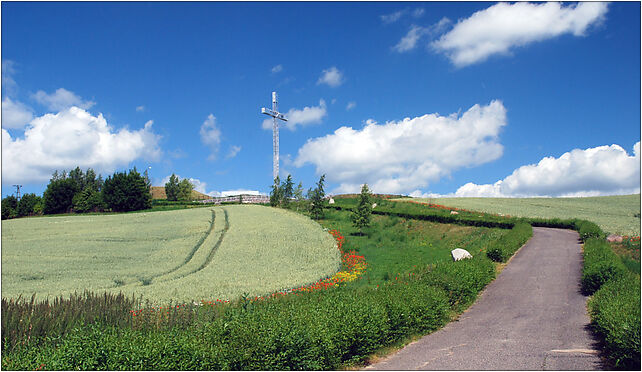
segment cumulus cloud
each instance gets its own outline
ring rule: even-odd
[[[288,112],[284,114],[288,121],[284,122],[279,121],[280,126],[284,127],[292,131],[296,130],[297,126],[304,127],[313,124],[318,124],[327,114],[327,109],[326,102],[322,99],[321,99],[318,106],[307,106],[300,110],[292,108]],[[266,130],[271,130],[273,125],[273,118],[267,118],[262,123],[262,128]]]
[[[456,66],[461,67],[483,61],[495,54],[508,54],[513,48],[571,33],[574,37],[584,35],[588,27],[601,21],[608,10],[608,4],[603,2],[581,2],[573,5],[563,6],[559,3],[548,2],[535,4],[518,2],[513,4],[499,3],[488,8],[477,12],[468,18],[459,21],[451,31],[432,43],[434,49],[445,54]]]
[[[70,169],[78,166],[85,168],[90,167],[101,173],[111,173],[119,167],[126,166],[134,160],[139,158],[155,161],[161,157],[161,151],[159,147],[160,136],[154,133],[152,129],[153,122],[149,121],[139,130],[120,129],[116,130],[110,127],[102,115],[94,116],[79,107],[72,107],[55,114],[47,114],[32,120],[25,130],[23,138],[12,138],[8,131],[2,128],[2,169],[3,183],[34,183],[48,181],[54,170]]]
[[[218,152],[221,139],[221,133],[220,129],[216,126],[216,119],[211,113],[200,127],[200,136],[202,143],[210,148],[211,152],[208,158],[210,160],[215,160]]]
[[[342,73],[335,67],[331,67],[331,68],[323,70],[321,77],[317,80],[317,85],[325,84],[331,87],[338,87],[344,82],[344,78]]]
[[[74,106],[87,110],[96,104],[92,101],[85,101],[74,93],[63,88],[59,88],[55,92],[48,94],[41,90],[38,91],[31,97],[36,101],[52,111],[61,111]]]
[[[456,191],[455,196],[523,197],[536,196],[566,197],[571,196],[594,196],[640,193],[640,141],[633,146],[633,155],[629,155],[623,148],[616,144],[585,149],[575,149],[562,155],[558,158],[552,157],[545,157],[536,164],[526,165],[517,169],[509,176],[492,184],[479,185],[472,183],[465,184]]]
[[[315,165],[317,174],[327,174],[328,181],[341,183],[335,192],[358,192],[363,182],[368,183],[375,192],[388,193],[404,193],[424,187],[460,168],[474,166],[495,160],[502,155],[503,147],[498,141],[499,132],[506,123],[506,110],[501,101],[495,100],[485,106],[475,105],[461,115],[442,116],[437,113],[380,124],[368,119],[364,128],[357,130],[350,127],[341,127],[331,134],[310,140],[299,149],[293,165],[300,167],[306,164]]]
[[[7,96],[5,96],[2,101],[2,128],[21,129],[34,118],[31,108],[18,101],[14,101]]]

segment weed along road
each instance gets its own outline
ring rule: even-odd
[[[588,329],[589,319],[586,309],[586,297],[580,293],[580,280],[582,264],[581,246],[578,234],[574,231],[548,228],[533,228],[533,237],[512,259],[495,281],[486,288],[474,305],[461,315],[458,321],[452,322],[442,329],[408,345],[398,352],[366,368],[384,370],[587,370],[603,369],[597,350],[596,342]]]

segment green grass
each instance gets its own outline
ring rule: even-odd
[[[485,255],[486,248],[494,241],[499,239],[510,231],[505,229],[465,226],[450,224],[441,224],[427,221],[415,220],[409,220],[393,216],[386,216],[376,215],[372,216],[372,224],[363,236],[357,234],[358,230],[352,226],[350,219],[350,212],[331,210],[325,210],[325,218],[319,222],[329,229],[337,229],[347,238],[343,249],[347,251],[353,250],[364,256],[369,267],[363,279],[354,284],[358,286],[383,284],[400,276],[404,276],[416,269],[439,262],[447,262],[452,261],[450,250],[461,248],[469,250],[472,255]]]
[[[396,199],[400,201],[406,201],[410,200],[447,206],[488,213],[502,214],[519,217],[533,217],[570,219],[574,218],[585,219],[597,223],[605,232],[626,235],[640,235],[640,194],[633,195],[573,198],[430,198]]]
[[[70,216],[2,221],[2,297],[30,297],[33,292],[40,298],[90,290],[133,294],[156,304],[238,298],[244,294],[259,295],[307,284],[331,275],[339,269],[340,258],[333,239],[320,225],[300,215],[285,210],[249,205],[236,205],[223,207],[188,209],[162,212],[93,216]]]

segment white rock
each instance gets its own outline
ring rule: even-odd
[[[372,206],[373,210],[377,205],[376,203],[373,203]]]
[[[459,248],[458,248],[451,251],[451,254],[454,261],[457,261],[468,258],[472,258],[472,255],[467,251],[463,249]]]
[[[335,202],[333,198],[330,198],[329,200],[329,204],[334,204]]]
[[[451,211],[450,214],[453,215],[458,215],[459,213],[455,211]]]

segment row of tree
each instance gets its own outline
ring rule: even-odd
[[[150,180],[147,174],[141,175],[135,168],[127,172],[116,172],[105,180],[91,168],[84,172],[77,167],[68,173],[55,171],[41,199],[34,194],[25,194],[19,201],[13,196],[8,196],[2,200],[2,219],[12,218],[38,214],[46,214],[98,212],[108,210],[119,212],[138,210],[151,208]]]
[[[169,179],[169,180],[165,185],[165,189],[166,197],[168,201],[176,201],[180,200],[185,201],[192,199],[191,195],[194,188],[194,186],[188,179],[184,179],[179,182],[178,177],[174,174],[172,174]]]
[[[303,198],[302,184],[301,182],[295,190],[293,187],[294,183],[290,174],[285,181],[280,181],[280,177],[275,178],[270,195],[270,205],[274,207],[291,208],[292,204],[296,204],[297,211],[302,204],[309,211],[310,215],[313,219],[320,219],[324,217],[323,211],[325,204],[325,193],[324,189],[325,173],[317,183],[315,189],[309,188],[307,194],[307,198]],[[360,234],[363,234],[363,229],[370,227],[372,209],[374,208],[371,199],[372,195],[366,183],[362,187],[357,208],[352,211],[351,219],[354,227],[358,229]]]

